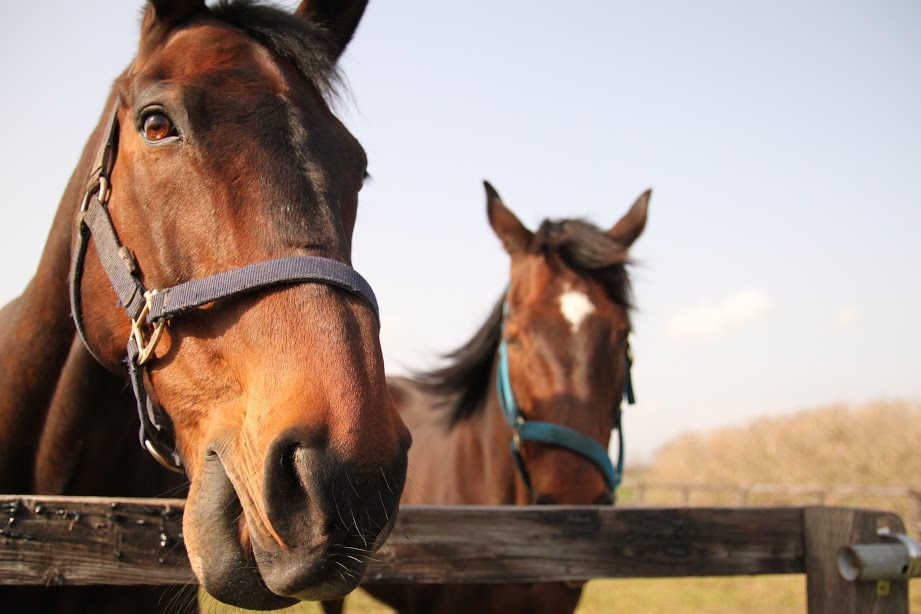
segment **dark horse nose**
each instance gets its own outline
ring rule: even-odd
[[[298,520],[308,510],[313,514],[319,513],[330,521],[324,526],[311,526],[311,531],[375,534],[388,522],[398,503],[400,492],[396,485],[402,483],[405,475],[405,457],[396,455],[389,464],[365,467],[351,464],[321,440],[306,441],[302,438],[293,437],[277,441],[267,456],[264,489],[269,517],[274,519],[274,528],[285,542],[286,533],[293,532],[295,541],[303,541],[303,527],[297,526]],[[362,518],[353,520],[349,514],[356,507],[363,507]],[[346,516],[347,523],[338,517],[337,509]]]
[[[317,543],[333,544],[320,560],[319,567],[306,575],[329,576],[328,566],[339,567],[344,573],[362,575],[370,557],[388,535],[395,517],[406,472],[405,450],[385,463],[369,465],[350,463],[321,437],[307,437],[291,434],[275,441],[266,459],[264,479],[266,511],[278,540],[289,551],[314,548]],[[275,594],[298,596],[305,583],[304,569],[292,569],[291,565],[270,565],[261,566],[264,581]],[[316,598],[313,594],[300,597]]]
[[[285,542],[304,543],[306,531],[319,537],[335,536],[357,540],[364,546],[364,540],[377,535],[390,521],[398,506],[401,490],[398,486],[405,480],[406,454],[397,454],[384,464],[366,465],[349,462],[322,438],[294,436],[281,437],[272,447],[266,459],[265,488],[267,511],[280,538]],[[322,523],[315,522],[321,517]]]

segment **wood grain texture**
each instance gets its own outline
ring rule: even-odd
[[[804,571],[802,508],[722,508],[622,509],[603,507],[405,507],[388,542],[375,556],[367,576],[369,582],[508,582],[593,579],[603,577],[650,577],[800,573]],[[0,496],[0,584],[185,584],[193,578],[185,554],[181,526],[182,500],[129,500]]]
[[[604,507],[405,507],[387,545],[374,556],[380,560],[368,570],[368,582],[476,583],[581,580],[596,578],[663,577],[800,573],[804,572],[802,508],[746,508],[619,509]]]
[[[465,583],[532,582],[610,578],[807,574],[808,611],[812,614],[828,612],[847,614],[904,614],[908,612],[908,583],[891,581],[888,596],[877,596],[875,583],[847,583],[837,574],[837,548],[856,543],[876,543],[876,528],[884,523],[893,531],[905,531],[901,519],[888,512],[830,507],[706,508],[514,507],[403,507],[388,543],[375,555],[365,580],[370,583]],[[194,583],[182,536],[183,500],[0,496],[0,585],[161,585]]]
[[[0,584],[16,585],[171,584],[188,582],[192,577],[182,537],[183,500],[141,499],[121,500],[98,498],[23,497],[3,496],[0,500]]]

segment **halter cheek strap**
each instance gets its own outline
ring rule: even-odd
[[[296,283],[322,283],[341,288],[362,298],[372,309],[380,326],[377,300],[368,282],[352,268],[338,261],[316,256],[295,256],[259,262],[162,289],[148,290],[141,281],[139,268],[126,247],[121,244],[108,211],[109,179],[118,139],[118,126],[113,108],[110,119],[108,138],[101,149],[77,220],[76,237],[70,277],[70,294],[72,314],[77,330],[90,353],[99,360],[86,335],[80,290],[87,248],[91,236],[104,270],[131,322],[132,328],[127,344],[126,361],[140,420],[139,438],[142,446],[167,468],[181,472],[182,464],[170,431],[163,423],[168,420],[150,399],[145,386],[143,365],[150,360],[167,321],[187,310],[266,287]]]
[[[623,431],[619,419],[613,428],[618,433],[618,458],[616,468],[612,463],[608,451],[595,440],[580,432],[567,426],[543,421],[526,420],[517,404],[512,390],[509,373],[507,341],[501,340],[498,351],[497,390],[500,407],[504,418],[513,431],[511,450],[518,472],[529,491],[532,489],[530,478],[521,453],[521,441],[531,441],[563,447],[579,454],[592,461],[603,474],[611,493],[615,494],[622,480],[624,465],[624,440]],[[625,378],[624,396],[629,404],[635,403],[631,373],[632,357],[628,348],[626,359],[627,368]],[[504,313],[508,311],[506,302]]]

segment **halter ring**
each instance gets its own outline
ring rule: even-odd
[[[178,473],[183,473],[184,471],[180,466],[169,460],[161,453],[150,439],[144,439],[144,445],[148,452],[158,463],[168,470]]]
[[[165,323],[165,318],[159,318],[153,325],[153,332],[149,340],[145,342],[143,329],[146,325],[146,317],[150,313],[152,296],[158,292],[155,290],[145,292],[145,304],[137,318],[132,321],[132,327],[131,334],[138,348],[139,353],[136,361],[138,366],[145,364],[151,357],[161,337]]]

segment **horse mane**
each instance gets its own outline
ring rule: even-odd
[[[338,87],[341,83],[341,76],[337,68],[336,58],[329,52],[331,45],[330,37],[326,30],[315,23],[270,4],[259,4],[257,0],[220,0],[211,10],[212,16],[242,31],[268,49],[277,56],[291,62],[304,77],[316,86],[320,93],[328,100],[336,96]]]
[[[564,266],[581,275],[590,276],[602,284],[610,299],[629,313],[633,307],[631,283],[627,271],[627,247],[591,223],[580,219],[544,220],[536,232],[528,249],[529,253],[542,254],[553,268]],[[440,398],[439,408],[449,407],[449,423],[451,427],[474,416],[485,405],[495,357],[501,337],[502,314],[505,297],[504,292],[494,306],[489,316],[469,341],[441,357],[449,364],[427,371],[414,372],[413,377],[424,390]]]

